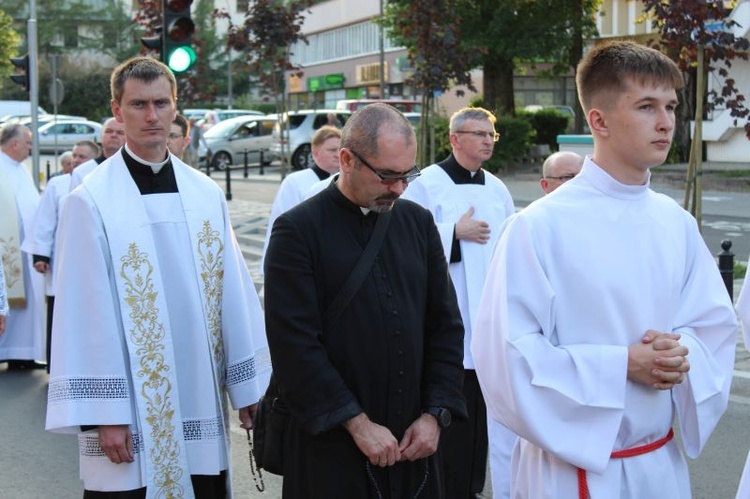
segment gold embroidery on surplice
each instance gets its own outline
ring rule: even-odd
[[[12,235],[9,239],[0,238],[0,247],[3,251],[1,256],[5,274],[5,281],[8,297],[8,303],[11,308],[26,308],[26,298],[22,296],[23,292],[22,279],[23,281],[22,264],[22,257],[18,243]],[[16,287],[21,284],[20,290]]]
[[[126,293],[125,301],[130,308],[130,314],[134,327],[129,333],[133,343],[138,346],[136,354],[140,363],[140,370],[137,375],[144,379],[141,389],[141,394],[146,401],[146,421],[150,426],[149,431],[153,441],[153,445],[149,452],[155,471],[155,485],[159,490],[155,497],[182,498],[185,492],[179,482],[184,472],[178,463],[180,450],[175,434],[174,410],[171,395],[172,388],[169,378],[163,374],[171,368],[165,362],[163,352],[165,348],[163,342],[165,335],[164,325],[158,321],[159,311],[155,304],[158,293],[154,288],[152,277],[154,269],[146,253],[140,251],[135,243],[130,243],[127,254],[121,258],[122,264],[120,274],[124,280]]]
[[[223,267],[223,242],[220,237],[220,233],[212,228],[210,222],[206,220],[203,224],[203,228],[198,235],[198,251],[201,261],[201,278],[203,282],[207,318],[219,386],[224,386],[225,376],[225,360],[223,350],[222,325],[222,301],[224,268]]]

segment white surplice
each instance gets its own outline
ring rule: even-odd
[[[44,328],[46,312],[44,300],[44,279],[33,267],[32,256],[21,251],[21,270],[23,276],[25,303],[23,308],[12,308],[6,323],[5,333],[0,338],[0,360],[10,359],[21,360],[40,360],[46,358],[46,337]],[[36,211],[39,204],[40,196],[25,165],[16,161],[4,153],[0,151],[0,167],[4,181],[9,182],[9,191],[14,194],[17,214],[19,234],[15,244],[20,245],[24,239],[25,235],[31,232]],[[6,276],[11,270],[5,267]]]
[[[515,212],[512,196],[503,182],[491,173],[484,171],[485,184],[456,184],[440,165],[431,165],[423,170],[421,175],[407,187],[402,197],[414,201],[428,209],[433,215],[439,232],[457,296],[465,331],[464,342],[464,369],[475,369],[470,349],[473,326],[492,255],[498,240],[501,227],[505,220]],[[498,499],[506,498],[509,489],[511,453],[517,436],[506,427],[489,418],[487,422],[488,430],[489,455],[493,494]],[[461,261],[450,262],[456,223],[471,207],[475,209],[472,219],[486,221],[491,231],[489,239],[485,245],[460,239]]]
[[[314,185],[320,180],[314,169],[310,168],[295,172],[288,175],[280,185],[274,199],[268,220],[266,236],[264,242],[260,264],[260,273],[262,276],[265,257],[272,230],[273,224],[278,216],[305,200],[310,189]]]
[[[644,186],[622,185],[587,158],[580,175],[531,205],[507,222],[494,255],[475,327],[472,350],[490,414],[520,435],[513,457],[512,497],[541,499],[578,496],[576,467],[586,469],[591,499],[646,498],[674,499],[691,497],[689,477],[683,453],[675,439],[653,452],[624,459],[610,459],[611,452],[652,443],[666,436],[677,414],[685,453],[692,458],[698,456],[727,406],[734,362],[736,317],[714,259],[699,234],[695,220],[671,199]],[[666,392],[627,380],[628,345],[635,344],[650,329],[681,334],[681,343],[689,348],[690,371],[683,383]]]
[[[81,477],[87,490],[122,491],[148,486],[148,498],[172,494],[181,497],[193,497],[190,474],[215,474],[229,468],[226,393],[235,409],[258,402],[270,375],[270,363],[260,303],[231,226],[223,193],[210,179],[171,156],[179,193],[140,194],[119,152],[95,169],[64,201],[58,232],[58,267],[52,355],[53,360],[48,399],[47,429],[56,432],[79,432],[79,425],[129,425],[134,436],[135,463],[113,465],[99,448],[96,429],[79,434]]]
[[[54,283],[54,247],[60,209],[64,198],[70,192],[71,173],[56,176],[49,179],[43,192],[34,219],[32,232],[24,239],[22,250],[30,255],[40,255],[50,259],[50,270],[44,274],[46,295],[55,296]]]
[[[89,174],[95,170],[99,164],[95,159],[91,159],[76,167],[71,173],[70,186],[71,191],[81,184],[84,178]]]
[[[3,264],[0,258],[0,315],[7,316],[9,312],[9,308],[7,295],[7,291],[5,283],[5,277]],[[3,250],[0,246],[0,252]]]

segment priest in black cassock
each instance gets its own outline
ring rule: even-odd
[[[409,122],[395,109],[384,104],[371,104],[353,114],[342,129],[341,174],[328,188],[280,216],[274,224],[265,263],[265,307],[268,338],[274,372],[291,415],[285,429],[283,498],[445,498],[439,446],[440,432],[453,420],[465,420],[466,408],[461,389],[463,381],[463,325],[439,236],[430,213],[413,202],[397,199],[420,171],[415,164],[416,140]],[[384,240],[362,284],[355,290],[347,306],[332,321],[322,319],[359,260],[380,216],[390,219]]]

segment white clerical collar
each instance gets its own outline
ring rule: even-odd
[[[646,183],[642,185],[633,185],[623,184],[613,177],[593,160],[590,156],[586,156],[583,166],[579,175],[582,178],[587,178],[594,186],[610,195],[623,199],[631,199],[640,197],[648,192],[650,187],[650,171],[648,172]]]
[[[124,146],[127,153],[134,159],[140,163],[149,166],[152,170],[154,174],[157,174],[162,168],[169,160],[169,155],[168,153],[166,159],[161,162],[157,163],[147,161],[141,158],[132,152],[127,143]]]

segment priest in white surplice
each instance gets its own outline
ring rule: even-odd
[[[86,177],[64,202],[58,232],[58,264],[51,375],[48,398],[47,430],[78,433],[81,473],[87,498],[105,497],[106,491],[125,492],[118,497],[229,497],[229,397],[245,429],[251,427],[257,402],[270,374],[270,364],[259,300],[232,230],[224,195],[215,183],[167,152],[166,138],[175,115],[176,82],[168,67],[150,58],[134,58],[117,67],[112,76],[112,105],[114,116],[126,127],[126,145]]]
[[[268,220],[266,236],[264,243],[259,268],[263,274],[264,261],[274,222],[278,216],[290,209],[309,197],[309,193],[312,186],[318,183],[327,181],[331,176],[339,171],[339,153],[341,138],[341,131],[336,127],[324,125],[316,131],[311,140],[311,148],[314,161],[313,167],[292,173],[283,180],[274,199]]]
[[[441,442],[445,467],[446,497],[475,497],[481,493],[484,485],[487,465],[488,443],[486,407],[477,380],[470,348],[472,329],[491,256],[497,243],[500,228],[504,221],[515,212],[513,200],[507,188],[499,178],[482,168],[482,163],[490,158],[499,136],[494,128],[495,116],[484,108],[463,108],[452,115],[449,126],[452,154],[442,162],[425,168],[421,176],[409,185],[402,197],[419,203],[432,213],[438,228],[451,276],[457,295],[465,330],[464,343],[464,381],[463,392],[467,402],[469,421],[455,423],[442,431]],[[493,472],[493,495],[497,498],[508,497],[510,456],[516,437],[512,432],[498,424],[495,433],[501,456],[497,456]]]
[[[54,247],[60,209],[64,199],[70,191],[71,173],[74,168],[87,161],[96,157],[99,153],[98,145],[94,142],[89,140],[81,140],[73,148],[70,162],[63,164],[62,173],[49,178],[41,197],[34,219],[33,227],[29,234],[25,237],[21,247],[23,251],[32,256],[34,269],[45,277],[45,292],[47,299],[46,347],[47,372],[50,373],[51,333],[55,294],[54,275]]]
[[[684,453],[693,458],[700,453],[727,406],[734,363],[736,320],[733,308],[713,258],[690,215],[668,197],[649,190],[650,168],[662,164],[669,151],[675,123],[676,89],[682,87],[682,76],[675,64],[660,52],[631,42],[614,42],[594,47],[580,63],[577,73],[579,96],[594,138],[594,150],[578,176],[517,214],[505,225],[491,264],[474,331],[472,351],[490,414],[520,435],[512,458],[511,493],[516,498],[682,499],[691,497],[690,479],[682,447],[673,438],[672,423],[679,425]]]
[[[7,124],[0,131],[0,246],[3,250],[2,256],[9,302],[12,312],[7,320],[6,331],[0,338],[0,362],[8,360],[8,370],[14,370],[45,367],[35,362],[45,358],[44,307],[44,280],[33,268],[31,255],[21,251],[21,244],[26,234],[31,232],[40,195],[23,161],[29,156],[31,145],[31,132],[25,126],[17,124]]]

